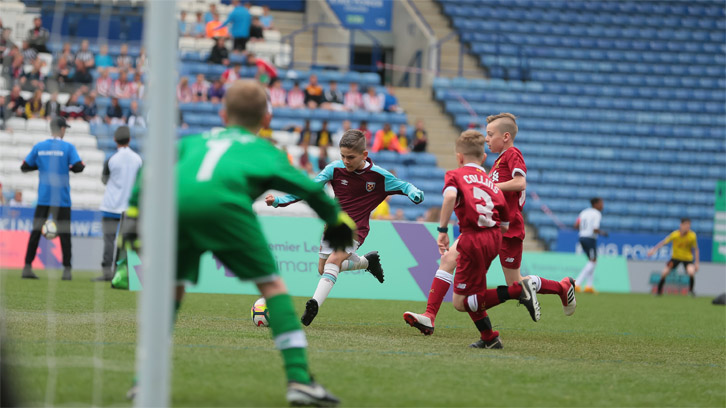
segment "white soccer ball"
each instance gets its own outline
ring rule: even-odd
[[[266,298],[259,298],[254,304],[251,309],[251,315],[254,325],[260,327],[265,327],[269,326],[269,314],[265,299]]]
[[[58,234],[57,226],[53,220],[47,220],[44,224],[41,229],[41,232],[44,237],[49,240],[54,239]]]

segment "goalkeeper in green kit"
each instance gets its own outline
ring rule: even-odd
[[[325,236],[331,246],[342,249],[353,244],[355,224],[324,191],[320,185],[314,182],[292,166],[284,154],[267,141],[254,136],[265,120],[269,120],[266,93],[260,85],[253,81],[235,81],[225,94],[226,129],[183,138],[179,144],[179,159],[176,166],[178,205],[177,282],[197,282],[199,275],[199,263],[201,254],[209,250],[233,273],[242,280],[253,281],[266,301],[269,312],[269,324],[276,346],[281,352],[288,380],[287,401],[293,405],[333,406],[338,404],[338,399],[321,386],[313,381],[309,373],[306,352],[307,341],[284,282],[277,273],[277,267],[252,207],[253,200],[269,189],[281,190],[298,196],[305,200],[327,224]],[[139,245],[133,218],[124,231],[123,242]],[[138,188],[134,188],[127,216],[138,217]],[[177,311],[184,294],[184,286],[179,284],[176,288],[176,307]],[[134,387],[128,396],[133,397],[136,391]]]

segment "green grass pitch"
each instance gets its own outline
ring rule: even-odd
[[[476,350],[466,347],[478,337],[467,314],[455,312],[450,304],[443,304],[434,336],[425,337],[402,321],[404,310],[423,311],[425,302],[383,301],[331,299],[324,304],[315,322],[307,330],[311,368],[317,379],[340,397],[346,406],[726,406],[726,308],[710,305],[710,298],[611,294],[579,295],[576,315],[565,318],[556,296],[541,296],[543,318],[534,324],[525,309],[511,301],[490,311],[493,324],[501,333],[504,350]],[[5,342],[13,379],[25,405],[86,406],[129,406],[123,397],[133,378],[136,331],[136,293],[106,289],[106,285],[90,283],[90,273],[75,273],[73,282],[61,282],[57,273],[39,272],[40,281],[21,281],[19,271],[0,272],[0,291],[9,340]],[[280,359],[266,328],[254,328],[249,313],[256,296],[191,295],[184,302],[174,333],[173,382],[172,398],[174,406],[284,406],[285,383]],[[301,312],[305,299],[295,298],[296,306]],[[48,369],[49,356],[56,369]]]

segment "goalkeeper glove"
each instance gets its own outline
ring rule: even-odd
[[[416,189],[410,193],[409,192],[408,197],[412,202],[416,204],[420,204],[424,199],[424,192],[420,190]]]
[[[125,217],[122,222],[119,245],[122,249],[126,249],[130,248],[137,252],[139,252],[141,246],[138,231],[138,209],[135,207],[130,207],[127,212]]]
[[[341,211],[339,214],[335,224],[330,224],[326,227],[323,238],[334,251],[341,250],[352,246],[356,232],[356,225],[353,219],[348,216],[345,212]]]

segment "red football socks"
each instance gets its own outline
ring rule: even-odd
[[[487,342],[491,341],[499,335],[499,331],[493,331],[491,323],[486,311],[480,311],[478,312],[468,312],[471,318],[477,328],[480,332],[481,339]]]
[[[451,283],[436,276],[433,280],[430,292],[428,298],[427,306],[425,314],[432,319],[432,323],[438,312],[446,294],[451,286]]]

